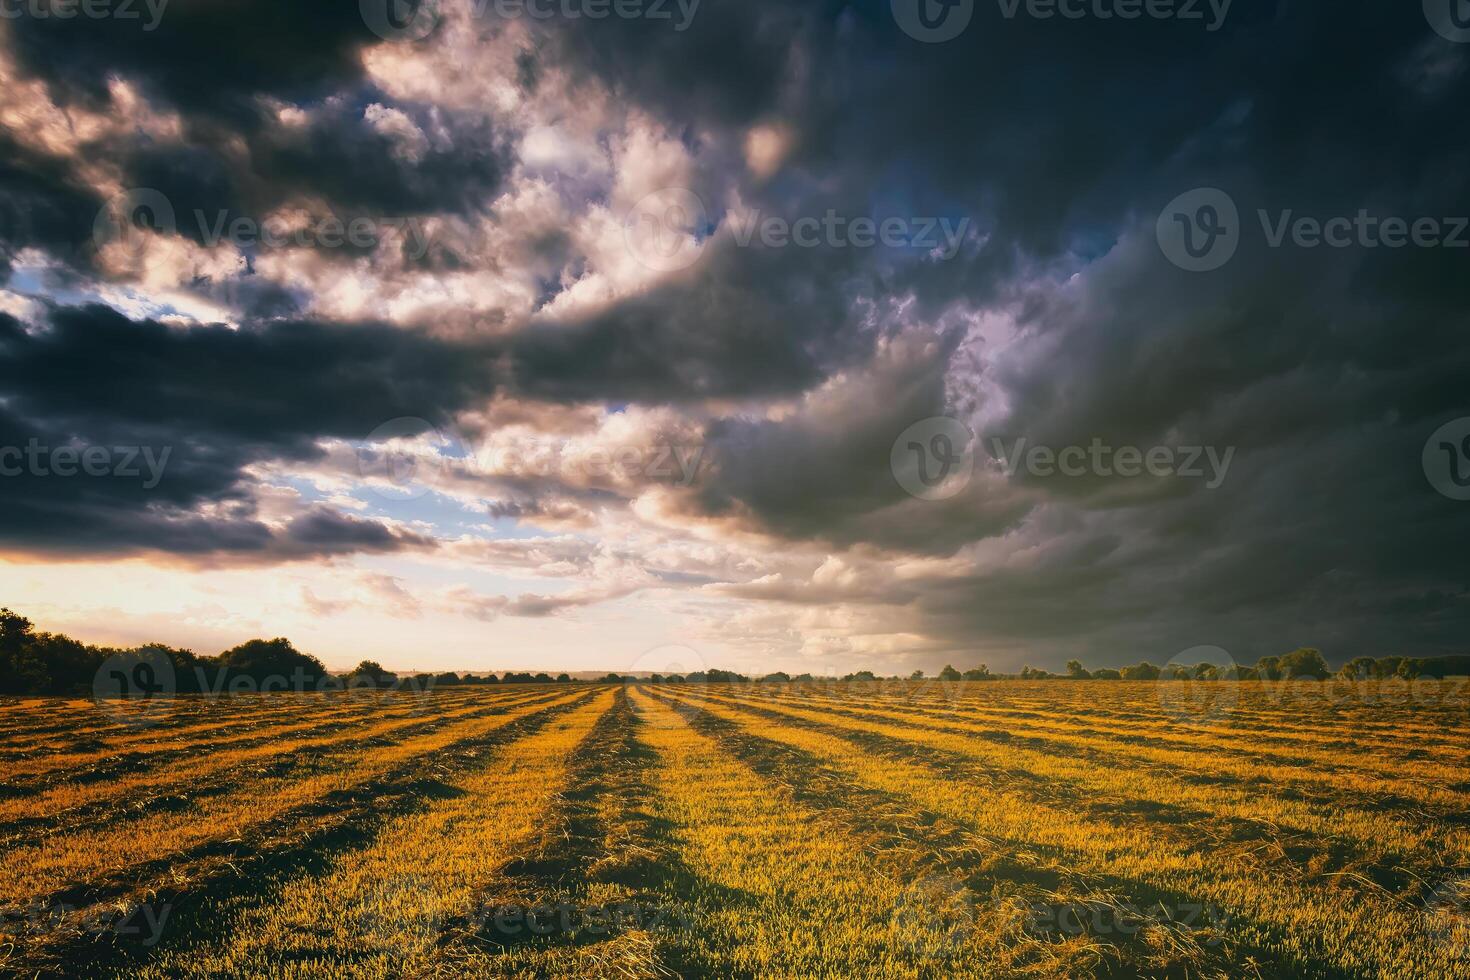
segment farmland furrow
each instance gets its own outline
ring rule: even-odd
[[[1404,865],[1429,869],[1470,861],[1470,833],[1449,830],[1431,818],[1352,806],[1352,800],[1306,803],[1215,782],[1192,783],[1136,766],[1121,766],[1099,754],[1093,763],[1075,761],[1066,753],[1049,754],[1010,742],[994,743],[969,734],[940,731],[893,722],[874,722],[852,716],[771,705],[762,708],[731,695],[699,695],[776,717],[797,719],[843,735],[860,735],[871,747],[889,754],[943,759],[948,765],[980,766],[984,771],[1002,770],[1011,778],[1024,774],[1051,794],[1063,789],[1078,805],[1148,820],[1155,825],[1219,826],[1215,837],[1227,840],[1257,837],[1278,841],[1319,873],[1353,871],[1373,879],[1371,887],[1411,888],[1417,884],[1410,872],[1394,870]]]
[[[140,951],[132,944],[109,933],[107,942],[96,942],[86,933],[86,922],[107,910],[166,907],[179,916],[169,936],[188,935],[184,923],[207,927],[211,902],[257,895],[276,878],[287,879],[356,853],[347,849],[372,839],[384,821],[424,806],[425,802],[459,795],[445,780],[484,765],[487,751],[525,739],[594,696],[590,691],[577,691],[486,720],[472,719],[407,743],[378,750],[345,773],[329,775],[255,807],[245,818],[216,824],[213,836],[201,835],[188,844],[102,874],[86,884],[45,897],[47,902],[74,909],[23,945],[25,963],[43,965],[65,963],[70,974],[79,962],[91,963],[97,972],[110,963],[126,963],[130,972]]]
[[[1361,893],[1351,902],[1289,880],[1274,880],[1218,851],[1156,837],[1152,826],[1092,819],[997,784],[978,794],[970,781],[925,765],[922,758],[879,757],[855,739],[808,728],[769,721],[760,713],[705,705],[766,738],[793,743],[862,784],[898,796],[956,820],[990,841],[1017,850],[1033,849],[1082,876],[1100,875],[1134,889],[1161,889],[1221,908],[1229,917],[1232,936],[1273,952],[1298,976],[1372,975],[1414,977],[1407,948],[1425,949],[1427,926],[1423,917],[1384,897]],[[1448,967],[1459,951],[1441,944],[1435,955]],[[692,695],[680,690],[680,700]]]
[[[1470,823],[1470,792],[1454,789],[1469,773],[1423,766],[1452,784],[1446,787],[1423,779],[1402,779],[1383,775],[1384,760],[1378,758],[1374,771],[1365,766],[1350,769],[1309,757],[1297,759],[1295,765],[1284,765],[1278,757],[1264,752],[1207,745],[1188,748],[1177,742],[1155,745],[1117,733],[1073,732],[1063,723],[1047,726],[1009,723],[1010,728],[946,717],[937,718],[914,710],[902,711],[824,700],[821,708],[849,717],[868,719],[970,738],[1061,757],[1088,759],[1107,766],[1124,757],[1138,771],[1174,774],[1189,782],[1224,787],[1249,787],[1282,798],[1334,806],[1396,807],[1417,810],[1449,823]],[[791,705],[792,701],[767,695],[750,699],[752,704]]]
[[[476,898],[501,867],[534,843],[566,787],[567,760],[611,706],[612,690],[579,695],[574,706],[535,730],[534,751],[520,751],[529,730],[441,780],[442,789],[424,805],[383,823],[366,846],[326,863],[318,873],[290,875],[272,889],[207,910],[217,924],[208,940],[163,949],[131,977],[215,977],[224,975],[269,978],[330,976],[377,978],[425,975],[436,967],[446,923],[476,912]]]
[[[255,777],[272,774],[275,768],[288,771],[317,753],[360,741],[398,737],[423,724],[482,713],[497,704],[514,705],[520,701],[456,703],[446,711],[434,712],[430,706],[384,717],[365,716],[359,725],[329,726],[328,733],[318,736],[305,733],[289,739],[267,741],[225,751],[183,756],[179,765],[160,770],[150,768],[110,781],[65,782],[30,796],[0,800],[0,841],[13,843],[17,835],[30,835],[48,827],[68,827],[114,811],[123,816],[137,801],[155,800],[173,788],[206,791],[213,786],[228,785],[235,775],[247,773]]]
[[[64,831],[39,842],[14,847],[0,858],[0,908],[35,903],[77,905],[116,890],[116,881],[131,881],[135,867],[165,866],[192,848],[208,847],[226,833],[241,836],[297,810],[324,805],[323,801],[348,796],[360,785],[431,751],[493,730],[569,695],[553,694],[508,708],[496,705],[395,726],[398,738],[386,731],[367,741],[360,735],[330,743],[346,751],[317,757],[308,765],[294,766],[279,776],[237,779],[221,793],[187,800],[175,812],[154,814],[153,819],[110,821],[71,834]],[[188,785],[177,787],[177,793],[189,793]]]

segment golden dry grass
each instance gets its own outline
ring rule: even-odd
[[[1470,977],[1470,700],[1460,685],[989,683],[956,684],[535,686],[364,697],[179,699],[138,729],[87,702],[34,700],[0,705],[0,973],[148,977],[1087,977]]]

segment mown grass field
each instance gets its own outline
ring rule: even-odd
[[[565,685],[170,700],[133,710],[89,701],[11,700],[0,704],[0,974],[150,977],[767,977],[1470,977],[1470,700],[1458,684],[1051,682],[879,685]]]

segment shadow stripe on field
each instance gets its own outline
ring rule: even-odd
[[[1162,888],[1132,877],[1080,871],[1068,865],[1066,852],[1050,853],[1049,846],[1022,839],[987,842],[992,849],[1001,842],[1013,853],[1036,851],[1046,863],[1041,867],[1002,863],[982,880],[987,884],[1009,883],[1059,887],[1073,882],[1090,890],[1123,896],[1136,905],[1163,902],[1166,907],[1179,908],[1200,903],[1200,896]],[[846,742],[857,752],[919,766],[952,785],[970,785],[963,772],[927,756],[929,748],[899,743],[879,749],[842,727],[785,716],[773,711],[722,704],[711,696],[724,710],[754,718],[765,718],[785,728],[818,733]],[[1270,976],[1314,977],[1323,980],[1343,980],[1354,975],[1318,958],[1286,958],[1266,944],[1248,942],[1237,936],[1231,937],[1235,957],[1253,957]],[[748,731],[724,719],[713,716],[752,740],[781,745],[777,753],[792,767],[783,771],[782,780],[789,783],[805,768],[831,770],[839,782],[856,783],[847,767],[796,747],[775,742],[774,734],[768,729],[763,735]],[[1283,950],[1291,947],[1291,935],[1273,923],[1247,919],[1231,911],[1233,923],[1247,924],[1281,942]],[[859,800],[870,792],[888,808],[912,808],[915,802],[874,787],[861,787]],[[676,697],[696,712],[712,715],[706,707],[687,699],[702,696],[682,689]],[[972,772],[981,786],[994,781],[976,766]],[[1049,806],[1054,802],[1036,795],[1035,802]],[[973,865],[975,859],[961,859],[961,868]],[[951,819],[963,825],[962,814]],[[1133,975],[1125,965],[1123,975]]]
[[[528,704],[532,711],[498,727],[404,759],[382,774],[335,798],[330,797],[288,812],[256,836],[214,841],[131,869],[130,880],[108,883],[105,893],[87,889],[92,902],[108,901],[139,892],[139,878],[149,878],[148,906],[171,910],[163,943],[149,949],[112,934],[99,940],[83,931],[56,931],[45,941],[0,966],[39,975],[107,976],[116,971],[125,975],[163,950],[208,941],[223,921],[215,914],[224,902],[252,903],[267,899],[279,874],[318,875],[343,851],[365,844],[393,819],[423,807],[446,792],[446,779],[485,764],[487,750],[532,736],[555,718],[592,700],[595,690],[570,694],[562,692]],[[209,858],[209,875],[183,885],[168,885],[169,874],[182,862]],[[462,720],[471,722],[485,716],[474,715]],[[500,714],[498,705],[485,715]]]

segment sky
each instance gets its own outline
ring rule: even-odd
[[[249,638],[283,636],[337,668],[370,657],[397,669],[732,670],[905,673],[917,669],[1242,661],[1313,645],[1329,657],[1464,653],[1470,625],[1470,126],[1470,29],[1454,4],[985,0],[452,0],[432,1],[162,0],[69,7],[25,0],[0,13],[0,601],[49,629],[101,644],[163,642],[212,654]]]

